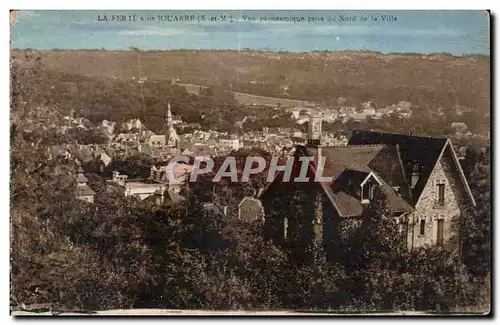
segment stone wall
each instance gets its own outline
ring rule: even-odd
[[[444,219],[444,230],[443,232],[444,246],[449,249],[457,249],[459,246],[459,232],[461,212],[464,208],[464,188],[461,182],[449,148],[447,148],[440,161],[438,161],[424,189],[420,198],[415,207],[415,212],[409,216],[408,221],[409,226],[408,233],[409,248],[419,247],[432,246],[437,244],[438,230],[438,219]],[[445,184],[444,197],[444,206],[438,205],[438,186],[439,182]],[[420,233],[421,220],[425,220],[425,230],[423,235]]]

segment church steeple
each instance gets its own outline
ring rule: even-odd
[[[179,144],[179,138],[175,129],[173,126],[173,121],[170,100],[168,103],[166,116],[165,119],[165,145],[169,147],[173,147],[178,148]]]
[[[172,125],[172,120],[171,105],[169,100],[168,105],[166,117],[167,128],[171,127]]]

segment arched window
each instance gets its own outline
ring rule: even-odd
[[[377,185],[381,185],[380,181],[379,181],[373,173],[370,173],[361,184],[361,199],[362,203],[367,203],[374,198],[375,194],[375,192],[377,189]]]
[[[363,201],[367,200],[368,201],[372,200],[374,196],[375,186],[375,184],[369,181],[362,186],[361,200]]]

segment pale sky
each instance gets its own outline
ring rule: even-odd
[[[144,50],[159,49],[241,49],[245,48],[297,52],[352,50],[368,50],[384,52],[410,52],[425,53],[446,52],[458,55],[466,53],[489,54],[489,17],[485,11],[24,11],[19,13],[16,24],[12,27],[11,36],[13,48],[54,49],[126,49],[136,47]],[[158,16],[168,15],[172,16],[195,15],[196,22],[180,22],[158,21]],[[128,22],[112,21],[112,14],[135,14],[139,17],[143,17],[146,21]],[[305,17],[304,22],[260,21],[260,17],[291,17]],[[232,22],[209,22],[210,17],[221,17],[222,15],[231,16]],[[356,17],[356,21],[343,22],[339,21],[340,15]],[[325,17],[325,22],[315,21],[307,22],[307,17]],[[397,20],[385,21],[381,20],[382,15],[394,16]],[[244,16],[255,17],[257,21],[247,21]],[[98,21],[98,15],[102,19],[106,15],[108,21]],[[327,17],[335,17],[337,21],[326,21]],[[154,21],[148,21],[146,17],[155,17]],[[368,21],[360,21],[362,16],[366,17]],[[372,16],[378,17],[377,21],[372,20]],[[197,20],[204,15],[205,20]]]

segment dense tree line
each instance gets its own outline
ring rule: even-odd
[[[462,163],[464,171],[471,185],[471,189],[476,202],[476,208],[469,214],[464,223],[464,261],[472,274],[483,276],[488,275],[491,271],[491,222],[491,163],[490,158],[491,154],[489,147],[484,149],[479,149],[469,148]]]

